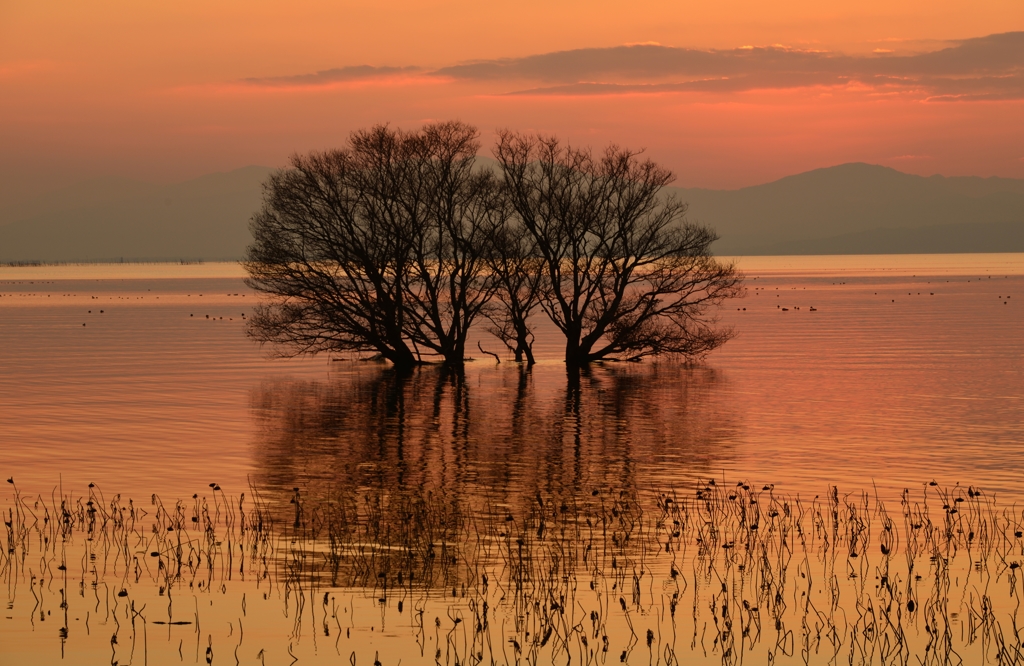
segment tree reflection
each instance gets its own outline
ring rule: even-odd
[[[728,386],[714,370],[669,364],[653,365],[612,364],[566,373],[564,366],[451,368],[427,367],[400,374],[386,366],[347,362],[336,367],[328,381],[277,380],[264,383],[253,392],[252,405],[259,432],[254,448],[259,486],[268,488],[379,489],[388,492],[438,491],[460,498],[504,502],[542,494],[584,493],[594,488],[661,489],[715,474],[717,460],[730,455],[730,438],[737,420],[728,398]]]

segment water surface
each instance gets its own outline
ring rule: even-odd
[[[696,369],[669,362],[601,365],[572,387],[560,362],[558,336],[541,326],[537,348],[540,364],[529,373],[481,354],[456,381],[429,367],[399,386],[382,366],[335,359],[274,359],[244,337],[244,318],[254,301],[236,265],[109,265],[5,268],[0,271],[0,439],[4,452],[1,473],[34,490],[82,488],[90,481],[125,493],[187,496],[213,481],[238,490],[254,477],[290,486],[363,465],[394,467],[398,441],[414,442],[422,465],[455,479],[532,474],[539,460],[572,460],[577,475],[603,474],[615,463],[650,487],[708,474],[776,483],[792,492],[817,494],[826,483],[899,489],[934,479],[1016,493],[1024,466],[1024,255],[928,255],[920,257],[772,257],[739,259],[748,276],[748,296],[721,311],[722,324],[733,327],[737,336]],[[458,417],[462,444],[437,420]],[[387,411],[387,395],[402,395],[402,414]],[[486,334],[480,342],[489,351],[501,350]]]
[[[1024,522],[1017,504],[1024,500],[1024,255],[937,255],[921,257],[741,257],[749,293],[720,312],[737,336],[700,365],[603,363],[578,376],[567,376],[554,332],[540,326],[535,369],[481,355],[460,373],[429,365],[401,378],[380,364],[349,358],[280,359],[244,338],[245,318],[256,300],[234,264],[0,267],[0,476],[11,479],[4,503],[7,550],[0,557],[8,604],[0,626],[2,663],[544,663],[949,663],[1022,663],[1018,596],[1024,592]],[[481,336],[484,349],[498,351],[497,341]]]

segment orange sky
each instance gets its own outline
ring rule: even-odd
[[[0,203],[95,175],[118,175],[156,181],[176,180],[250,164],[281,165],[291,152],[336,145],[354,128],[383,120],[410,127],[429,119],[459,117],[489,133],[497,126],[553,132],[577,142],[640,145],[677,172],[681,186],[735,187],[759,183],[803,170],[850,161],[880,162],[908,172],[1024,177],[1024,40],[963,46],[963,40],[1024,29],[1024,4],[1018,0],[961,1],[755,2],[493,2],[181,1],[161,4],[133,1],[1,0],[0,11]],[[633,49],[626,54],[645,54],[627,71],[619,67],[617,45],[655,42],[674,49]],[[913,60],[912,55],[960,46],[953,60]],[[446,70],[462,63],[506,59],[485,70]],[[588,48],[566,62],[544,54]],[[883,57],[912,64],[890,72]],[[407,69],[345,70],[358,66]]]

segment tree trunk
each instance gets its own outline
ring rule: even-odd
[[[403,371],[409,371],[417,365],[417,361],[411,350],[402,341],[399,344],[387,349],[381,349],[382,356],[393,364],[396,369]]]
[[[528,365],[531,366],[535,364],[535,359],[532,351],[532,347],[529,341],[528,333],[524,326],[518,326],[517,330],[516,347],[514,351],[516,362],[523,362],[524,355]]]
[[[573,325],[566,331],[566,341],[565,362],[567,367],[574,368],[585,367],[590,361],[588,350],[581,346],[581,332],[578,325]]]
[[[522,348],[522,354],[524,354],[526,358],[527,365],[530,366],[534,365],[536,361],[532,351],[532,347],[528,344],[524,344]]]
[[[455,367],[462,366],[465,361],[465,335],[456,335],[442,340],[442,344],[438,350],[443,360],[442,362],[444,366]]]

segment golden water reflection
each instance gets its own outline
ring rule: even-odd
[[[446,492],[410,485],[402,492],[356,486],[286,493],[229,495],[215,485],[201,497],[169,504],[154,495],[147,503],[106,497],[93,487],[85,497],[23,497],[13,484],[14,501],[6,516],[7,549],[0,554],[0,576],[7,588],[4,658],[12,663],[219,663],[310,663],[563,664],[645,663],[650,664],[879,664],[1022,663],[1020,603],[1024,534],[1020,512],[973,488],[929,486],[889,504],[870,494],[837,492],[808,501],[743,483],[729,486],[707,479],[682,492],[643,497],[613,488],[521,498],[517,503],[472,503]]]
[[[774,258],[761,274],[749,267],[753,295],[722,316],[740,335],[698,369],[672,363],[608,364],[568,378],[550,334],[534,370],[482,358],[458,374],[431,366],[401,378],[382,365],[323,360],[270,361],[241,335],[250,295],[235,277],[177,275],[186,269],[158,267],[145,280],[69,267],[50,284],[0,283],[0,404],[4,472],[25,494],[0,496],[5,519],[0,567],[7,612],[0,617],[0,664],[41,663],[351,663],[466,663],[635,663],[1020,663],[1024,551],[1021,499],[1022,441],[1021,256],[1010,270],[933,270],[936,257],[907,262],[875,257],[867,268],[822,267],[810,259]]]
[[[262,383],[251,395],[258,428],[254,450],[257,484],[266,488],[369,486],[396,491],[426,487],[460,496],[487,495],[491,500],[533,496],[538,492],[582,492],[594,487],[643,489],[687,484],[691,479],[716,475],[720,458],[730,456],[738,417],[730,404],[727,384],[714,369],[669,363],[658,365],[611,364],[569,377],[563,367],[553,365],[528,368],[512,365],[455,371],[439,367],[422,368],[405,377],[375,363],[337,362],[330,381],[274,380]]]

